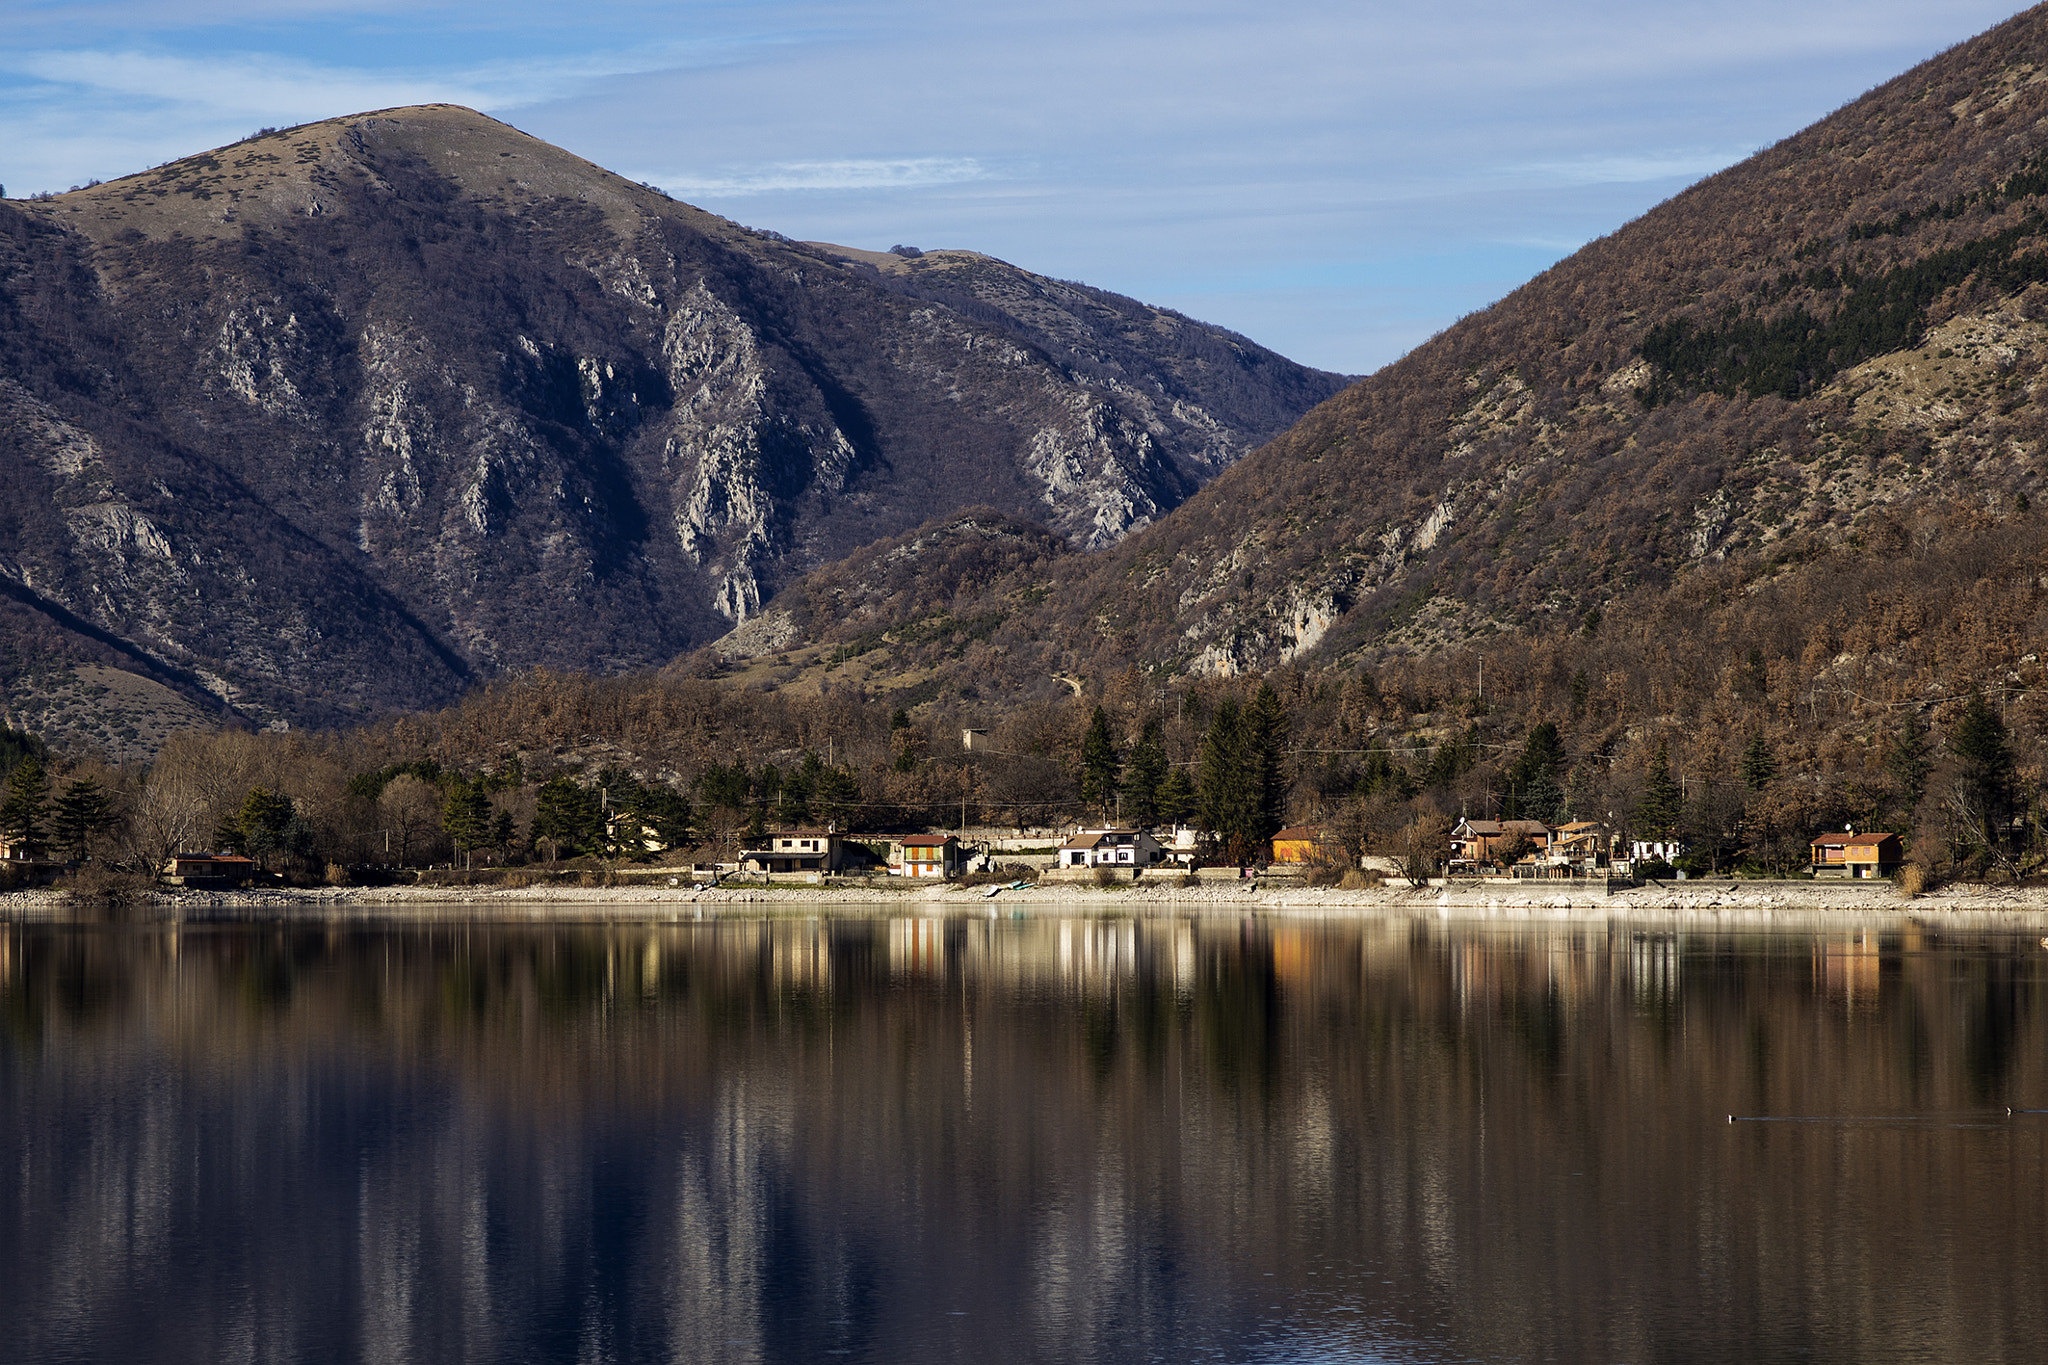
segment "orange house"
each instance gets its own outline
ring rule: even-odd
[[[1314,827],[1297,826],[1279,830],[1272,838],[1272,862],[1277,863],[1306,864],[1324,861],[1326,854],[1322,831]]]
[[[1902,845],[1897,835],[1883,832],[1858,834],[1851,830],[1845,832],[1823,834],[1812,840],[1811,851],[1812,872],[1817,877],[1841,877],[1861,879],[1891,876],[1904,863]]]

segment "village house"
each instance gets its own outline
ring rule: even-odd
[[[1327,842],[1322,830],[1308,826],[1295,826],[1280,830],[1271,838],[1272,862],[1276,864],[1306,864],[1341,863],[1345,861],[1342,850]]]
[[[1059,847],[1057,867],[1074,868],[1105,866],[1124,869],[1142,869],[1155,866],[1167,860],[1167,852],[1148,830],[1110,828],[1092,829],[1083,828]]]
[[[1668,837],[1633,840],[1630,845],[1630,859],[1637,863],[1653,861],[1675,865],[1688,851],[1688,845],[1682,840]]]
[[[925,834],[908,836],[901,841],[900,875],[917,878],[949,879],[959,875],[965,851],[959,839],[953,834]]]
[[[165,866],[165,879],[175,885],[194,886],[215,886],[240,885],[249,881],[259,869],[255,861],[245,856],[224,853],[220,854],[176,854]]]
[[[742,850],[739,856],[740,870],[759,873],[837,873],[846,866],[847,861],[844,837],[832,830],[814,830],[798,829],[777,832],[770,836],[763,848]]]
[[[1841,833],[1825,833],[1815,838],[1811,845],[1812,872],[1815,877],[1842,877],[1858,879],[1888,877],[1898,871],[1904,860],[1902,843],[1897,835],[1885,832],[1857,834],[1853,828]]]
[[[1504,856],[1526,841],[1529,850],[1541,855],[1552,843],[1553,831],[1543,822],[1532,820],[1480,820],[1462,817],[1451,833],[1450,875],[1474,875],[1482,868],[1499,866]]]

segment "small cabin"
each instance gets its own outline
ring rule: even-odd
[[[1892,876],[1904,864],[1903,847],[1898,835],[1889,832],[1859,833],[1850,830],[1842,833],[1825,833],[1815,838],[1811,845],[1812,872],[1815,877],[1841,877],[1853,879],[1866,879]]]
[[[1343,862],[1341,850],[1328,850],[1325,844],[1323,830],[1308,826],[1295,826],[1282,829],[1274,834],[1271,841],[1273,863],[1283,864],[1313,864],[1328,861]],[[1335,859],[1329,856],[1334,851]]]
[[[223,853],[219,854],[177,854],[171,858],[165,869],[166,879],[175,884],[190,886],[217,886],[240,885],[249,881],[258,870],[256,862],[245,856]]]

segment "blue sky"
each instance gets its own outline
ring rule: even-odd
[[[1729,0],[1717,6],[1609,0],[1211,3],[1095,0],[984,7],[913,0],[441,4],[431,0],[210,0],[0,0],[0,181],[13,196],[119,175],[273,126],[429,99],[471,104],[612,169],[754,226],[860,246],[971,246],[1050,275],[1083,280],[1227,325],[1308,364],[1368,372],[1689,183],[1793,132],[1892,75],[2014,13],[2010,0]]]

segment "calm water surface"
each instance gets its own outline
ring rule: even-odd
[[[1703,934],[1647,927],[1468,928],[1426,920],[1090,920],[1041,917],[643,924],[0,928],[0,1357],[17,1361],[1955,1361],[2048,1359],[2048,1113],[2048,955],[2036,935],[1885,931]]]

